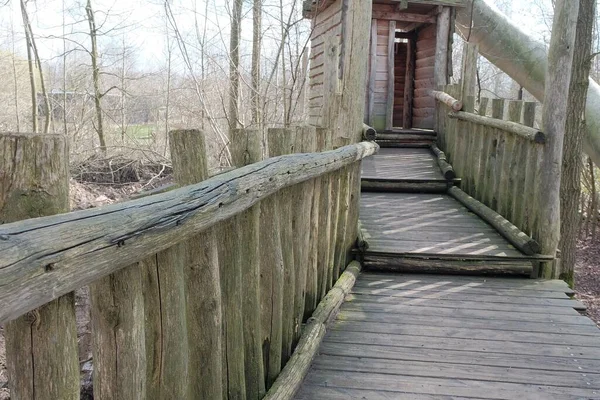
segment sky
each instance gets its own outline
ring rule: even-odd
[[[164,63],[167,45],[165,33],[168,28],[165,18],[164,3],[160,0],[91,0],[96,13],[97,23],[108,36],[100,39],[101,48],[107,53],[112,48],[115,53],[121,51],[123,39],[135,57],[139,69],[152,69]],[[51,63],[63,53],[63,21],[68,38],[67,49],[87,47],[89,40],[86,33],[88,28],[85,18],[85,0],[38,0],[29,2],[28,7],[42,60]],[[229,40],[229,1],[219,0],[170,0],[177,25],[192,45],[196,43],[196,20],[202,30],[206,14],[206,30],[212,52],[226,56]],[[495,4],[521,27],[539,39],[547,40],[549,16],[543,10],[551,10],[551,0],[485,0]],[[11,52],[13,36],[15,39],[15,52],[22,57],[26,56],[19,4],[16,0],[5,0],[0,7],[0,49]],[[275,45],[274,40],[280,33],[277,24],[279,0],[265,0],[264,27],[269,28],[265,34],[265,49]],[[250,1],[246,0],[244,8],[244,21],[242,27],[242,55],[250,53],[252,24]],[[283,0],[287,15],[294,0]],[[303,22],[303,29],[308,32],[308,22]],[[301,7],[301,0],[297,0],[297,7]]]

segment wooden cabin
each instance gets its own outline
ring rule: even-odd
[[[366,84],[364,122],[380,131],[405,129],[434,129],[435,99],[428,93],[438,86],[447,84],[451,71],[452,36],[454,27],[453,18],[453,8],[466,6],[467,0],[374,0],[372,6],[372,16]],[[332,41],[340,43],[338,75],[343,73],[347,38],[345,34],[347,24],[351,23],[347,14],[349,0],[309,0],[304,2],[304,17],[312,19],[310,79],[311,93],[309,97],[310,121],[313,125],[321,126],[329,89],[325,62],[326,44]]]

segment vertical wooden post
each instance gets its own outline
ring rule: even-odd
[[[79,399],[79,369],[74,296],[71,292],[6,324],[5,329],[7,365],[11,398],[32,400],[47,399]],[[0,159],[0,171],[4,172],[0,183],[0,223],[8,223],[25,219],[69,212],[68,159],[68,147],[66,138],[58,135],[18,134],[0,134],[0,152],[6,156]],[[52,265],[47,265],[44,273],[53,274]]]
[[[329,175],[321,176],[319,215],[318,265],[319,281],[319,290],[317,302],[324,297],[327,291],[329,259],[331,238],[331,219],[330,215],[331,211],[331,179]],[[317,128],[317,148],[321,151],[325,151],[330,149],[331,139],[331,130],[324,128]]]
[[[223,398],[222,373],[222,316],[221,293],[217,247],[214,228],[211,228],[184,242],[184,265],[185,297],[188,356],[188,398]],[[196,130],[179,130],[170,132],[170,142],[175,180],[179,186],[194,184],[209,178],[204,132]]]
[[[312,288],[312,284],[308,284],[310,275],[310,280],[314,280],[310,262],[311,257],[309,253],[311,245],[310,239],[311,227],[311,213],[315,183],[313,179],[298,185],[295,189],[293,218],[294,245],[295,285],[296,283],[294,305],[294,335],[293,346],[295,346],[300,338],[301,330],[301,325],[303,321],[307,292]],[[295,136],[295,152],[310,153],[316,151],[316,128],[308,126],[302,126],[297,128]]]
[[[321,213],[320,209],[321,199],[321,187],[322,177],[317,177],[312,181],[314,189],[312,198],[311,211],[306,217],[310,216],[310,246],[308,249],[309,254],[306,291],[304,311],[304,319],[310,318],[317,305],[320,291],[320,276],[319,271],[320,262],[318,250],[320,245],[320,239],[323,231],[319,224],[320,217]],[[320,133],[319,128],[313,132],[314,138],[310,146],[310,151],[320,151],[318,140]]]
[[[416,57],[416,35],[414,35],[408,40],[407,47],[407,59],[404,94],[403,117],[403,129],[412,129],[412,115],[415,84],[414,79],[415,79]],[[439,139],[439,131],[438,133],[438,141]]]
[[[244,348],[243,306],[244,302],[243,294],[244,278],[243,270],[247,261],[242,259],[241,243],[243,239],[240,229],[240,219],[236,216],[220,224],[217,228],[218,253],[220,268],[220,276],[222,295],[223,325],[223,385],[228,398],[241,399],[246,399],[245,355]]]
[[[434,79],[434,83],[435,87],[448,84],[448,53],[450,37],[450,25],[451,7],[443,7],[442,11],[438,14],[437,21],[436,44]]]
[[[282,327],[284,292],[284,265],[281,235],[281,230],[278,195],[274,194],[261,201],[260,206],[260,282],[261,338],[263,353],[263,362],[265,370],[266,387],[267,391],[275,380],[281,370],[282,340]],[[271,151],[272,144],[269,139],[269,154]]]
[[[522,231],[529,235],[533,235],[536,230],[532,229],[535,227],[537,212],[536,202],[537,195],[536,172],[539,165],[541,154],[541,146],[529,143],[527,149],[525,167],[525,189],[523,193],[525,199],[530,200],[525,202],[523,225]],[[537,102],[525,102],[523,112],[523,124],[532,127],[535,125],[535,121]]]
[[[294,308],[295,273],[294,264],[294,250],[293,246],[294,238],[294,233],[292,229],[294,210],[291,209],[293,204],[293,188],[287,188],[277,195],[278,199],[278,210],[280,217],[281,244],[283,259],[283,294],[282,323],[281,364],[284,365],[291,355],[293,338]],[[292,153],[294,142],[294,131],[290,129],[276,129],[272,128],[268,130],[269,148],[269,156],[273,157]]]
[[[500,194],[500,190],[502,170],[502,164],[504,144],[504,135],[498,133],[498,131],[494,129],[489,130],[491,139],[490,146],[491,146],[489,154],[490,158],[490,174],[486,178],[489,183],[489,206],[496,211],[499,211],[498,204],[498,199]],[[504,99],[492,99],[492,118],[503,119],[504,115],[504,109],[505,103]]]
[[[523,197],[525,189],[525,167],[528,145],[523,143],[523,140],[509,133],[507,145],[507,154],[509,157],[509,163],[508,168],[510,172],[507,189],[508,213],[506,218],[522,230],[523,226],[522,220],[523,216],[522,210],[525,202],[531,201]],[[523,106],[523,101],[510,101],[508,109],[508,117],[510,121],[520,123]]]
[[[143,372],[146,368],[144,304],[142,286],[142,268],[140,264],[136,263],[97,281],[90,285],[91,307],[91,320],[93,343],[93,358],[94,362],[93,381],[94,398],[101,399],[146,399],[146,376]]]
[[[257,204],[238,216],[240,232],[242,239],[240,244],[241,250],[241,258],[245,266],[243,273],[243,317],[244,339],[246,399],[260,400],[266,394],[264,368],[262,354],[260,324],[260,249],[260,205]],[[262,160],[263,149],[262,144],[262,133],[258,130],[246,130],[234,130],[231,150],[232,160],[234,167],[242,167]]]
[[[333,276],[334,282],[338,279],[341,273],[346,266],[346,255],[348,250],[347,246],[346,238],[348,227],[348,221],[350,202],[350,180],[351,166],[340,170],[339,188],[338,192],[339,204],[336,215],[337,221],[337,225],[336,236],[333,245],[335,249],[334,260],[334,272]],[[339,148],[350,144],[350,139],[345,137],[340,137],[336,139],[335,148]]]
[[[387,68],[388,72],[387,88],[386,111],[386,123],[385,125],[387,130],[391,130],[393,126],[393,116],[395,95],[394,91],[395,75],[395,39],[396,21],[392,20],[389,21],[388,40]]]
[[[369,61],[370,65],[369,81],[368,104],[368,119],[369,125],[374,126],[374,122],[375,118],[374,110],[376,87],[377,63],[377,32],[378,20],[373,18],[371,26],[370,55]]]
[[[487,148],[485,136],[485,130],[483,126],[477,125],[473,128],[475,129],[474,134],[473,150],[475,159],[473,166],[473,195],[476,199],[481,200],[483,196],[482,190],[484,177],[485,166],[487,162],[486,150]],[[481,98],[478,111],[478,114],[482,116],[486,116],[489,98]]]

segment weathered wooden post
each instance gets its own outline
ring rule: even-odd
[[[59,298],[10,322],[5,325],[7,365],[11,398],[16,400],[65,399],[79,399],[80,388],[76,322],[73,292]],[[67,141],[65,137],[57,135],[48,135],[9,133],[0,135],[0,150],[4,156],[0,158],[0,224],[61,213],[69,211],[68,161],[69,157]],[[40,274],[53,274],[53,264],[48,264]]]
[[[315,183],[313,179],[308,181],[296,186],[294,198],[293,214],[294,222],[293,226],[294,236],[294,262],[296,275],[295,278],[294,321],[294,335],[293,346],[295,346],[300,338],[301,328],[304,316],[305,304],[305,300],[309,289],[307,285],[308,277],[312,280],[313,276],[310,266],[310,261],[311,257],[310,252],[311,244],[310,240],[311,224],[311,213]],[[301,126],[296,129],[294,151],[304,153],[311,153],[316,151],[316,128],[308,126]]]
[[[523,197],[525,186],[525,162],[527,155],[527,149],[530,145],[525,143],[514,134],[509,134],[507,145],[507,154],[509,158],[508,168],[509,172],[508,184],[506,190],[507,196],[506,200],[508,204],[507,207],[508,213],[505,217],[512,222],[520,229],[523,230],[522,215],[521,211],[525,202],[530,200]],[[513,122],[521,123],[523,105],[523,101],[510,101],[508,109],[508,119]]]
[[[222,371],[222,316],[221,289],[215,228],[211,228],[184,242],[184,256],[185,300],[188,358],[188,398],[211,398],[220,399],[224,395]],[[170,132],[170,144],[175,180],[179,186],[191,185],[209,178],[204,132],[196,130],[178,130]]]
[[[534,144],[530,144],[527,150],[525,166],[525,184],[524,199],[527,199],[524,209],[523,226],[522,231],[531,236],[533,236],[534,229],[537,217],[537,201],[536,199],[538,186],[535,181],[542,150],[541,146]],[[525,102],[523,112],[523,124],[532,127],[535,125],[535,121],[537,102]]]
[[[280,216],[281,236],[281,247],[283,251],[284,271],[283,281],[284,287],[282,317],[283,315],[282,330],[282,365],[284,365],[291,355],[292,349],[294,317],[294,300],[295,280],[293,216],[295,210],[292,209],[294,203],[293,200],[295,193],[292,188],[286,188],[279,193],[278,206]],[[293,153],[294,147],[294,130],[287,128],[272,128],[268,130],[269,156],[274,157]]]
[[[330,175],[324,175],[321,178],[319,213],[319,220],[318,257],[319,291],[317,297],[317,302],[324,297],[327,291],[329,261],[331,234],[331,220],[330,216],[331,210],[331,180]],[[330,149],[331,141],[331,130],[324,128],[317,128],[317,147],[318,151],[325,151]]]
[[[272,195],[261,201],[260,206],[260,284],[261,310],[261,337],[263,353],[263,362],[265,370],[266,388],[270,387],[281,370],[283,301],[284,291],[284,264],[281,240],[281,230],[278,200],[278,195]]]
[[[242,239],[240,244],[241,258],[245,266],[243,273],[243,321],[246,398],[260,400],[265,394],[265,373],[262,352],[260,314],[260,203],[236,217],[239,222],[240,235]],[[231,147],[232,162],[235,167],[242,167],[263,160],[262,134],[261,130],[240,129],[233,131],[233,139]]]
[[[333,245],[335,250],[334,255],[334,270],[333,276],[334,284],[339,277],[342,269],[346,267],[347,247],[346,238],[348,227],[347,228],[350,203],[350,178],[352,166],[340,170],[338,197],[338,204],[336,217],[337,221],[337,225],[336,234]],[[343,147],[350,144],[350,139],[345,137],[340,137],[336,139],[335,148]]]

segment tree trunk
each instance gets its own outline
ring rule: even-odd
[[[251,74],[252,76],[252,126],[255,128],[260,126],[261,120],[260,89],[260,61],[262,42],[262,0],[254,0],[253,7],[253,37],[252,60]]]
[[[239,74],[239,58],[240,60],[239,50],[241,34],[241,16],[243,0],[233,0],[233,7],[231,19],[230,52],[230,88],[229,119],[230,135],[232,134],[232,130],[238,128],[239,114],[239,83],[240,79]]]
[[[470,6],[457,9],[456,27],[461,36],[466,37],[470,35],[470,41],[478,44],[480,48],[480,53],[521,85],[539,101],[544,101],[545,80],[548,63],[548,54],[545,44],[527,35],[516,25],[486,1],[482,0],[475,0],[473,4],[473,13]],[[600,164],[600,85],[591,79],[587,97],[586,108],[586,120],[587,128],[583,146],[585,151],[593,160],[596,164]]]
[[[21,0],[20,3],[21,12],[23,21],[25,34],[27,51],[28,68],[29,72],[30,86],[32,105],[32,131],[37,134],[38,131],[38,111],[37,92],[35,74],[35,68],[33,59],[30,33],[28,29],[28,18],[25,1]]]
[[[576,250],[577,234],[579,227],[579,207],[581,191],[581,158],[585,128],[584,113],[589,81],[588,77],[591,69],[591,49],[596,0],[579,0],[580,8],[577,22],[576,43],[573,66],[573,74],[571,80],[568,102],[567,121],[563,151],[563,167],[561,179],[561,239],[560,243],[561,255],[561,278],[572,286],[576,257]]]
[[[556,5],[548,58],[548,70],[546,76],[543,118],[543,125],[546,135],[546,142],[543,149],[541,165],[537,172],[539,191],[542,195],[537,199],[539,210],[540,221],[536,238],[540,241],[542,254],[555,255],[558,247],[560,235],[560,180],[556,178],[561,176],[563,145],[567,118],[568,98],[571,81],[574,49],[579,3],[571,0],[558,0]],[[557,262],[543,265],[543,276],[547,278],[554,278],[558,276]]]
[[[91,49],[90,53],[92,66],[92,74],[94,90],[94,100],[96,116],[96,122],[97,124],[96,129],[100,144],[100,149],[104,154],[106,151],[106,143],[104,134],[101,101],[102,95],[100,91],[100,76],[98,64],[97,36],[97,32],[94,14],[91,2],[91,0],[87,0],[86,7],[86,12],[90,31]]]

